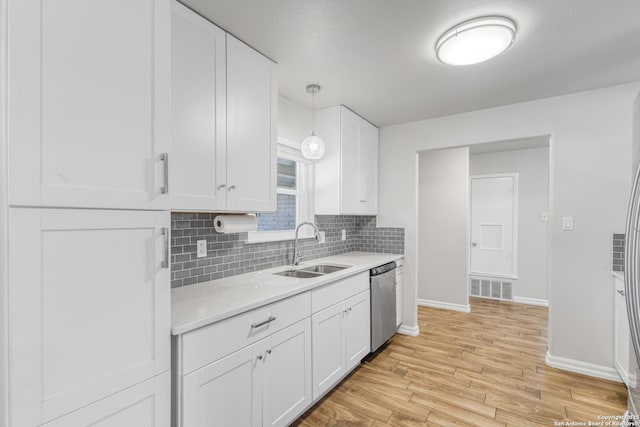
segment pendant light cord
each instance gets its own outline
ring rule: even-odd
[[[313,90],[312,93],[312,135],[315,135],[315,90]]]

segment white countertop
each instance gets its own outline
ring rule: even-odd
[[[179,335],[265,305],[330,283],[383,264],[403,258],[405,255],[361,252],[352,252],[303,262],[297,268],[288,265],[201,283],[172,289],[172,335]],[[317,264],[326,264],[347,265],[352,267],[315,278],[296,278],[274,275],[273,273],[294,268],[298,269]]]

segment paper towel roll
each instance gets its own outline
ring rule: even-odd
[[[219,233],[227,234],[245,232],[256,231],[258,224],[257,217],[253,215],[219,215],[214,218],[214,224],[215,230]]]

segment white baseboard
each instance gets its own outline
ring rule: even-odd
[[[616,369],[612,367],[604,366],[567,358],[555,356],[553,356],[547,351],[545,360],[547,365],[555,368],[603,379],[619,382],[623,382]]]
[[[418,336],[420,332],[419,330],[419,326],[418,325],[412,326],[407,326],[403,324],[399,327],[397,333],[410,336]]]
[[[470,305],[468,304],[466,305],[450,303],[431,300],[422,299],[418,299],[416,303],[420,306],[425,306],[434,308],[443,309],[461,312],[466,313],[470,313]]]
[[[544,299],[529,298],[523,297],[519,297],[515,296],[514,295],[513,302],[518,303],[531,305],[547,307],[549,306],[549,301]]]

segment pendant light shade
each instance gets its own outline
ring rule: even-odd
[[[469,65],[485,61],[498,55],[511,46],[515,39],[516,25],[511,19],[499,16],[488,16],[474,19],[458,24],[443,34],[438,40],[435,46],[437,57],[441,62],[452,65]]]
[[[315,160],[321,159],[324,155],[325,151],[325,145],[321,138],[317,137],[313,131],[310,136],[306,137],[302,143],[301,148],[302,153],[305,158]]]
[[[325,145],[323,140],[319,137],[315,135],[315,106],[314,102],[315,94],[322,89],[319,85],[312,84],[306,87],[306,91],[312,95],[312,134],[304,139],[301,145],[301,150],[304,157],[308,159],[315,160],[321,159],[325,152]]]

